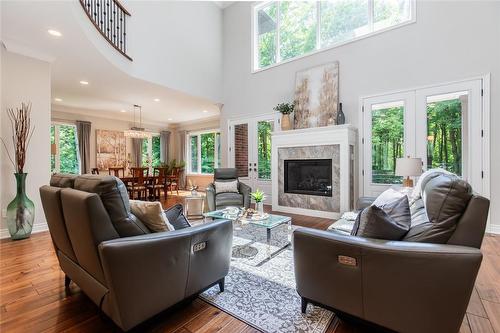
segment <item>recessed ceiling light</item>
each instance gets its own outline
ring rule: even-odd
[[[81,82],[80,80],[80,84],[84,85],[88,85],[90,83],[87,81],[82,80]]]
[[[205,113],[209,112],[206,110],[201,111],[204,113]]]
[[[174,120],[171,118],[166,119],[169,121],[170,121]]]
[[[58,102],[62,102],[63,100],[60,98],[54,98],[54,100]]]
[[[61,32],[57,31],[58,30],[49,29],[48,32],[51,35],[56,37],[60,37],[62,36]]]
[[[126,111],[127,110],[121,109],[120,112],[125,113]]]
[[[154,100],[155,102],[159,102],[161,100],[159,98],[155,98]]]

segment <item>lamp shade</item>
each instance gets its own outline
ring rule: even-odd
[[[395,175],[400,176],[408,177],[411,176],[418,176],[422,174],[422,159],[420,158],[412,158],[408,157],[406,158],[398,158],[396,161],[396,166]]]

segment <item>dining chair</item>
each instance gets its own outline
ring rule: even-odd
[[[108,170],[109,175],[112,175],[116,177],[121,178],[125,176],[125,168],[123,167],[109,167]],[[121,172],[121,176],[120,174]]]
[[[147,179],[149,175],[149,168],[145,167],[131,167],[130,169],[133,180],[131,183],[129,190],[132,198],[136,198],[135,194],[137,194],[137,198],[139,199],[143,198],[145,200],[147,197]]]
[[[150,186],[150,188],[154,196],[155,200],[160,200],[161,196],[161,192],[163,189],[165,200],[167,197],[167,176],[168,168],[166,167],[154,167],[153,170],[153,178],[152,183]]]
[[[173,188],[175,188],[178,196],[179,194],[179,189],[180,173],[182,172],[182,168],[178,167],[174,167],[172,171],[172,174],[167,177],[167,186],[171,193],[173,194]]]
[[[99,175],[99,169],[97,168],[92,168],[91,170],[91,174],[98,175]]]

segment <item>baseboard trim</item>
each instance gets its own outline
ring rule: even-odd
[[[500,234],[500,225],[489,225],[487,232],[489,233],[496,234]]]
[[[41,224],[35,224],[33,227],[32,234],[41,232],[49,230],[47,224],[43,223]],[[0,239],[10,238],[10,234],[8,230],[8,228],[5,228],[0,230]]]

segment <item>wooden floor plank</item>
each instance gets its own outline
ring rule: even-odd
[[[69,291],[64,288],[64,275],[60,270],[57,259],[54,253],[50,236],[47,232],[35,234],[29,239],[18,241],[0,240],[0,253],[2,257],[0,264],[0,332],[121,332],[110,319],[100,314],[96,305],[82,293],[77,285],[71,284]],[[482,249],[484,257],[475,288],[460,331],[462,333],[500,333],[500,241],[500,237],[489,235],[485,237]],[[167,310],[135,328],[132,332],[174,332],[183,333],[214,332],[255,333],[259,331],[200,299],[196,299]],[[294,225],[325,229],[331,224],[332,220],[295,215],[291,215]],[[348,322],[340,322],[338,326],[331,325],[326,333],[356,333],[371,332],[366,327]],[[167,207],[183,201],[182,197],[170,197],[163,205]]]

